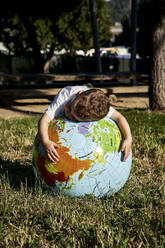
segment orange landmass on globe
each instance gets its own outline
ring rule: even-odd
[[[85,160],[81,160],[78,158],[72,158],[72,156],[68,153],[70,148],[64,147],[60,144],[59,139],[57,128],[54,126],[48,129],[48,133],[50,140],[51,140],[59,145],[59,147],[57,150],[60,157],[59,161],[54,164],[51,163],[51,172],[48,171],[45,166],[46,158],[40,155],[39,154],[37,160],[38,170],[39,168],[41,178],[45,181],[45,183],[51,186],[55,186],[56,179],[57,180],[61,182],[68,182],[71,176],[76,172],[81,171],[78,178],[80,181],[84,174],[84,171],[89,169],[91,167],[91,163],[95,161],[87,159]],[[54,170],[52,170],[52,165],[53,167]]]

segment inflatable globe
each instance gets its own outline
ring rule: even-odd
[[[60,157],[59,161],[55,163],[50,162],[47,158],[38,134],[35,139],[33,147],[33,153],[32,162],[35,175],[38,179],[42,181],[44,187],[51,189],[54,192],[75,197],[82,197],[89,194],[98,197],[109,196],[117,192],[123,187],[127,180],[131,169],[132,157],[132,151],[125,162],[122,161],[123,154],[120,151],[122,140],[122,135],[118,126],[114,121],[107,117],[104,118],[98,121],[86,122],[76,122],[70,121],[61,116],[52,122],[50,124],[48,130],[49,138],[60,146],[57,150]]]

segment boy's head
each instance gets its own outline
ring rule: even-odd
[[[79,121],[87,121],[98,120],[104,117],[108,114],[110,105],[108,97],[104,94],[104,92],[98,89],[89,89],[78,94],[71,99],[65,106],[65,114],[67,118],[72,120]]]

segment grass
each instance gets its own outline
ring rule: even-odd
[[[31,162],[32,154],[32,146],[37,129],[38,117],[32,117],[21,119],[0,120],[0,226],[0,247],[4,248],[7,247],[11,248],[20,247],[28,248],[81,247],[120,247],[124,248],[133,247],[165,247],[165,227],[164,223],[165,211],[165,196],[164,191],[165,179],[164,175],[165,169],[165,115],[158,114],[140,110],[121,111],[126,117],[131,127],[133,138],[133,161],[131,173],[127,182],[119,192],[110,197],[99,199],[90,196],[83,198],[72,198],[54,195],[47,191],[43,191],[40,185],[36,182],[33,174]]]

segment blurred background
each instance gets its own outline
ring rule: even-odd
[[[93,44],[93,37],[91,21],[91,15],[89,5],[89,0],[74,0],[70,1],[64,0],[58,3],[58,5],[52,6],[52,1],[47,1],[43,4],[34,5],[28,1],[21,2],[15,1],[13,3],[6,1],[0,11],[0,72],[11,73],[35,73],[39,72],[56,73],[71,73],[96,72],[96,67],[95,52]],[[99,38],[100,54],[103,72],[126,71],[130,71],[131,41],[131,0],[113,0],[109,1],[101,0],[95,0],[96,7],[98,32]],[[151,39],[151,25],[149,25],[152,14],[150,10],[146,16],[146,8],[150,8],[150,1],[138,0],[138,6],[137,39],[137,73],[149,74],[149,65],[151,49],[149,40]]]

